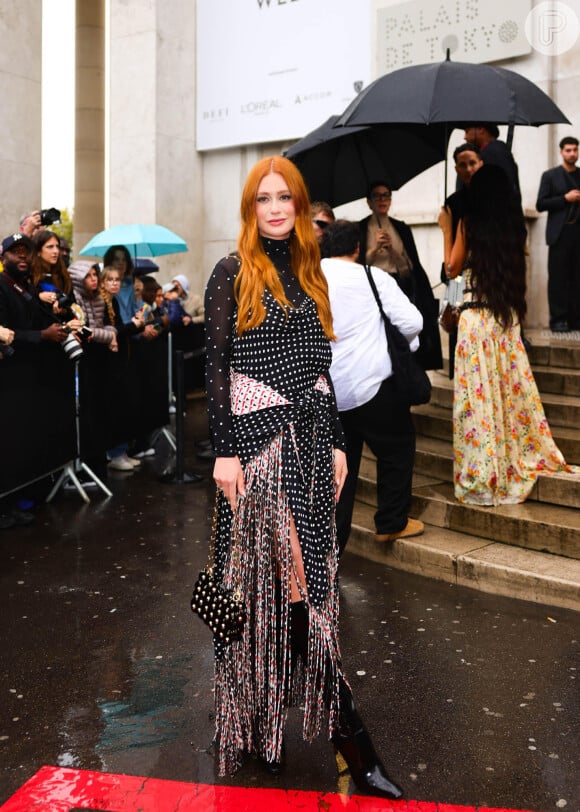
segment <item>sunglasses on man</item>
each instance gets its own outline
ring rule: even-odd
[[[327,221],[317,219],[313,219],[312,222],[316,225],[322,230],[324,230],[330,223]]]

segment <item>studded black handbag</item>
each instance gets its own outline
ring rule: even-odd
[[[227,645],[241,638],[246,617],[245,606],[239,583],[229,590],[215,576],[215,545],[217,529],[218,493],[216,497],[207,565],[200,573],[194,587],[190,604],[192,609],[211,630],[215,639]],[[239,546],[236,522],[236,517],[234,517],[232,532],[233,537],[232,558],[235,575],[239,579]]]

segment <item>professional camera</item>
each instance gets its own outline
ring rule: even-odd
[[[83,349],[81,345],[73,335],[69,333],[67,336],[60,344],[68,358],[72,361],[78,360],[83,354]]]
[[[13,347],[1,341],[0,342],[0,356],[3,356],[4,358],[8,358],[14,355],[15,349],[14,351]]]
[[[45,226],[45,227],[53,224],[61,219],[61,211],[55,208],[48,208],[50,209],[40,210],[41,225]]]
[[[64,310],[70,307],[73,301],[71,297],[66,294],[61,292],[57,292],[56,299],[59,309]]]

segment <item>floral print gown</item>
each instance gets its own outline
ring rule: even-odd
[[[482,505],[494,505],[520,503],[526,499],[540,473],[571,472],[572,468],[568,466],[552,437],[522,339],[519,324],[504,330],[487,307],[463,310],[460,318],[455,356],[453,422],[455,496],[461,502]]]

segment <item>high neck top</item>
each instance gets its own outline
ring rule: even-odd
[[[290,238],[278,240],[265,237],[261,237],[264,250],[266,254],[278,272],[281,281],[284,287],[285,293],[288,299],[294,307],[300,307],[304,302],[305,298],[305,294],[291,268],[290,245]]]
[[[265,253],[278,271],[283,273],[290,271],[290,238],[282,239],[278,240],[265,237],[261,237]]]

